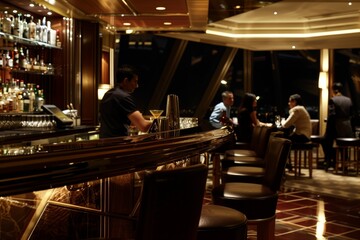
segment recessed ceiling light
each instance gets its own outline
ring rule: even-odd
[[[160,6],[155,8],[157,9],[155,10],[162,11],[166,10],[166,7]]]
[[[295,49],[297,47],[294,45],[290,48]]]
[[[36,5],[32,3],[29,4],[30,7],[34,7]]]
[[[279,13],[276,11],[274,11],[273,14],[276,15]]]
[[[351,6],[352,4],[352,2],[348,2],[348,5]]]
[[[47,12],[47,15],[52,15],[52,12],[48,11],[50,12]]]
[[[172,25],[172,23],[170,22],[165,22],[162,24],[169,26],[167,25]]]
[[[124,22],[123,25],[126,26],[130,26],[132,24],[128,22]]]
[[[233,8],[238,9],[242,8],[241,7],[240,5],[237,5]]]

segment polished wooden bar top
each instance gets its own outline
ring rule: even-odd
[[[58,128],[49,130],[38,128],[40,129],[23,129],[25,128],[20,129],[6,130],[0,131],[0,145],[17,143],[26,141],[30,141],[39,139],[43,139],[62,136],[74,134],[83,133],[96,130],[96,126],[79,125],[81,126],[77,126],[65,128]]]
[[[232,131],[228,129],[219,129],[210,131],[169,138],[160,139],[156,139],[157,134],[149,134],[130,137],[124,137],[94,140],[43,146],[37,150],[38,152],[27,155],[9,156],[0,156],[0,196],[12,195],[14,194],[46,189],[109,177],[146,169],[153,169],[160,165],[179,160],[190,158],[197,155],[214,150],[225,144],[232,142],[234,138]]]

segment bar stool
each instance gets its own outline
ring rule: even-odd
[[[234,209],[218,205],[204,205],[202,209],[198,228],[197,233],[197,240],[217,240],[221,239],[242,240],[247,240],[247,220],[246,216],[242,213]]]
[[[359,173],[359,161],[360,139],[358,138],[336,138],[336,145],[335,173],[338,173],[339,166],[341,163],[341,166],[343,174],[347,174],[347,169],[350,165],[354,165],[356,171],[356,175],[360,174]]]
[[[291,150],[293,152],[294,160],[294,169],[295,177],[301,176],[302,161],[304,167],[308,166],[309,172],[309,178],[312,178],[313,160],[313,150],[314,146],[312,142],[310,140],[309,142],[303,143],[292,143]]]

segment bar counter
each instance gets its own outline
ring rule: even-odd
[[[1,240],[30,239],[133,239],[134,229],[134,223],[128,221],[129,215],[136,210],[136,203],[140,193],[143,170],[152,170],[164,168],[181,167],[201,162],[207,158],[209,152],[213,151],[226,144],[232,144],[234,139],[232,130],[225,128],[211,131],[191,133],[191,129],[179,132],[180,136],[161,138],[163,132],[143,135],[105,139],[87,140],[77,142],[55,143],[26,146],[32,149],[31,153],[23,153],[23,155],[0,155],[0,204],[4,210],[0,215],[1,219],[5,218],[9,221],[2,221],[0,225],[0,236]]]
[[[58,128],[50,130],[40,129],[42,128],[36,129],[23,129],[25,128],[20,129],[4,130],[0,132],[0,145],[17,143],[35,140],[41,139],[45,139],[62,136],[70,135],[75,134],[86,133],[90,131],[95,131],[97,127],[96,126],[92,126],[80,125],[82,126],[77,126],[65,128]]]
[[[233,140],[233,133],[227,129],[220,129],[206,132],[192,134],[176,137],[160,139],[156,139],[159,134],[148,134],[136,136],[104,139],[56,144],[40,145],[32,154],[12,156],[0,156],[0,196],[4,196],[46,189],[50,189],[56,187],[104,178],[147,169],[153,169],[160,165],[195,156],[211,151]]]

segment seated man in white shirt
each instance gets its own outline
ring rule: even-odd
[[[234,97],[232,92],[228,91],[224,91],[222,94],[222,102],[219,103],[215,106],[213,111],[210,116],[209,121],[211,125],[215,128],[220,128],[227,124],[228,123],[232,124],[232,121],[230,117],[230,111],[231,107],[234,103]]]

